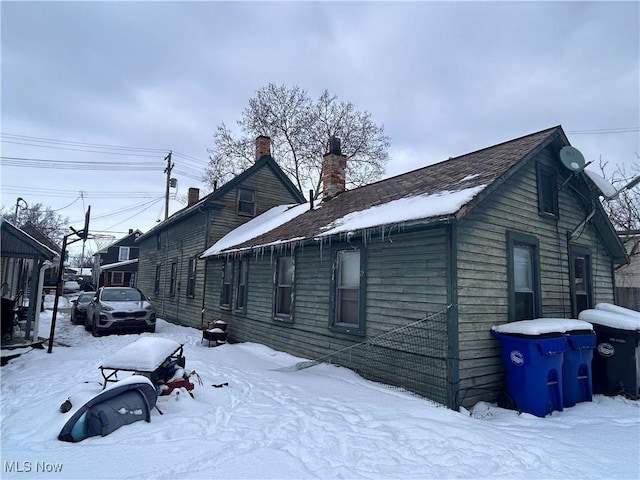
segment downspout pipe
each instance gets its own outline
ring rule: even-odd
[[[44,281],[44,277],[45,271],[49,268],[53,266],[53,263],[49,261],[45,261],[41,266],[39,272],[39,276],[35,309],[33,330],[32,341],[37,341],[38,335],[40,314],[42,306],[43,289]],[[30,331],[29,333],[28,329],[25,335],[26,339],[28,339]]]

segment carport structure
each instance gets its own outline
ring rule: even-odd
[[[2,346],[22,346],[29,345],[37,341],[39,315],[41,306],[44,275],[45,269],[51,266],[58,254],[7,220],[1,218],[0,222],[1,238],[1,244],[2,326]],[[14,307],[19,307],[20,335],[14,335]]]

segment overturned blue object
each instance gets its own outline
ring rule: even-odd
[[[81,406],[66,423],[58,436],[58,440],[70,442],[79,442],[91,436],[103,436],[108,435],[122,426],[141,420],[150,421],[150,413],[156,404],[157,398],[156,388],[148,378],[139,375],[135,375],[115,383],[104,390]]]

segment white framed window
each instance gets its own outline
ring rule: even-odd
[[[509,316],[512,321],[528,320],[540,317],[542,309],[541,305],[539,265],[539,251],[538,240],[532,236],[509,232],[508,237],[508,270],[509,308]]]
[[[238,262],[237,274],[236,293],[236,310],[246,310],[247,287],[248,261],[245,257]]]
[[[336,248],[334,255],[331,313],[330,325],[333,330],[356,334],[365,334],[365,297],[364,248],[349,247],[349,248]]]
[[[229,309],[231,305],[232,290],[233,274],[233,263],[231,259],[226,259],[223,265],[222,288],[220,302],[220,306],[225,309]]]
[[[291,320],[292,316],[293,292],[294,282],[295,264],[294,259],[290,256],[282,256],[277,259],[275,282],[274,315],[276,319],[283,320]]]
[[[130,259],[130,247],[119,247],[118,260],[119,261],[126,261]]]

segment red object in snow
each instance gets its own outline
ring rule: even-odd
[[[167,388],[161,391],[160,395],[169,395],[174,389],[179,388],[185,388],[189,392],[194,389],[195,386],[187,379],[178,379],[165,384]]]

